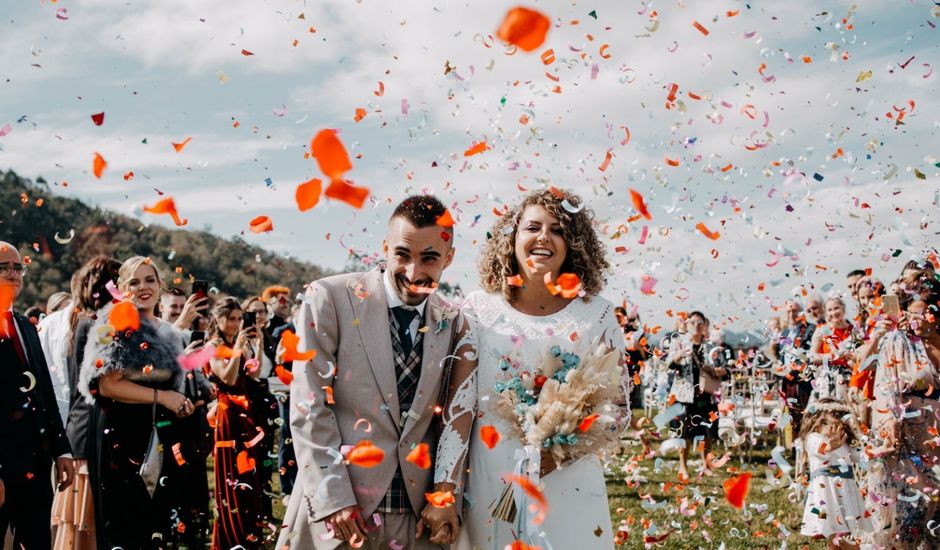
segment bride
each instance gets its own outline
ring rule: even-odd
[[[554,346],[583,357],[598,342],[608,349],[623,351],[623,337],[615,318],[613,304],[598,295],[605,283],[604,272],[609,268],[604,247],[592,226],[593,214],[577,196],[554,189],[529,193],[520,205],[503,215],[494,225],[479,259],[482,291],[471,293],[464,305],[464,337],[458,341],[450,383],[450,401],[444,409],[444,428],[439,442],[435,474],[436,490],[457,492],[458,504],[448,510],[429,510],[430,514],[456,514],[461,496],[464,505],[463,526],[456,537],[456,519],[445,524],[436,540],[454,543],[461,550],[504,548],[519,537],[545,549],[613,548],[613,537],[604,474],[598,457],[592,454],[570,463],[556,464],[549,452],[542,448],[539,471],[541,488],[548,503],[548,515],[540,525],[517,532],[516,526],[493,518],[491,511],[506,486],[504,476],[512,473],[524,447],[487,405],[495,394],[494,383],[512,369],[533,372]],[[584,291],[572,300],[551,292],[546,283],[567,272],[578,275]],[[493,444],[493,426],[503,439],[490,449],[481,439],[481,427],[489,444]],[[465,491],[459,493],[465,472],[470,472]],[[622,415],[615,420],[618,430],[624,424]]]

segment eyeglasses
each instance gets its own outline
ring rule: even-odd
[[[28,266],[24,264],[15,263],[4,263],[0,265],[0,275],[5,276],[14,273],[24,276],[27,272]]]

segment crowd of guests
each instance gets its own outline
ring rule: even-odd
[[[690,449],[702,452],[700,476],[711,473],[714,457],[709,450],[718,437],[722,417],[732,417],[742,396],[735,395],[731,377],[769,377],[768,391],[747,397],[783,404],[764,428],[785,431],[789,436],[790,459],[796,459],[805,500],[802,534],[826,540],[831,548],[936,548],[940,543],[938,503],[940,488],[940,340],[938,329],[939,284],[937,251],[930,250],[906,263],[900,275],[886,285],[865,269],[849,272],[843,294],[834,292],[826,298],[802,288],[779,307],[767,323],[766,346],[734,351],[722,343],[722,330],[709,328],[709,319],[699,311],[678,314],[675,330],[661,338],[658,346],[651,346],[634,310],[622,308],[617,313],[625,333],[631,373],[639,383],[631,403],[652,400],[665,419],[671,420],[669,446],[679,449],[679,479],[689,480],[687,457]],[[723,439],[731,446],[736,445],[733,426]]]
[[[13,312],[27,268],[14,246],[0,242],[0,304],[7,314],[0,326],[0,359],[3,363],[0,403],[0,532],[13,531],[15,548],[39,549],[150,548],[260,548],[279,522],[272,514],[272,477],[278,473],[281,490],[289,494],[296,472],[289,431],[287,385],[291,363],[281,364],[279,343],[285,331],[292,330],[293,300],[287,287],[273,286],[245,300],[208,294],[207,285],[196,282],[191,295],[176,287],[166,288],[161,270],[148,258],[136,256],[122,262],[108,257],[94,257],[72,276],[69,293],[51,296],[45,314],[32,319]],[[213,457],[215,509],[210,509],[210,483],[206,465]],[[53,463],[56,467],[56,492],[48,479]]]

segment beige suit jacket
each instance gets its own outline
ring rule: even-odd
[[[324,531],[322,520],[336,511],[357,504],[367,519],[374,513],[390,485],[397,468],[401,467],[412,509],[418,515],[425,505],[425,493],[433,488],[433,467],[423,470],[405,458],[418,443],[427,443],[434,460],[444,373],[457,323],[452,317],[452,307],[435,293],[429,296],[425,312],[422,368],[411,411],[400,411],[389,323],[389,311],[380,269],[367,272],[339,275],[316,281],[309,286],[297,326],[300,351],[315,350],[317,355],[309,362],[294,362],[291,389],[291,429],[299,472],[289,504],[278,548],[286,544],[293,548],[332,547],[334,541],[316,540]],[[384,460],[372,469],[343,463],[340,448],[354,445],[368,439],[385,452]],[[334,404],[326,403],[330,387]]]

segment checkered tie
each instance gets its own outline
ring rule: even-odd
[[[405,357],[409,355],[413,346],[413,337],[410,332],[410,325],[418,313],[417,310],[403,306],[397,306],[392,308],[392,312],[398,323],[398,332],[401,344]]]

